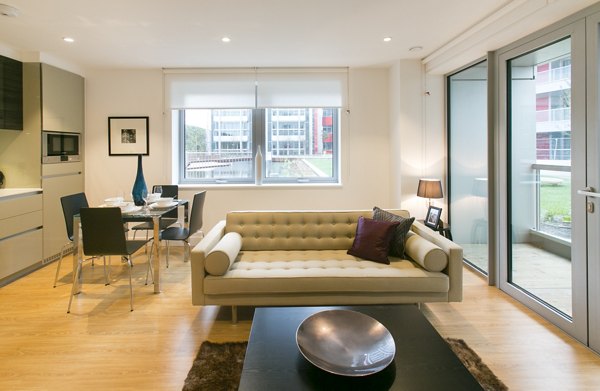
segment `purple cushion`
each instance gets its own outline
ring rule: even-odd
[[[356,233],[353,244],[347,252],[348,254],[368,260],[386,264],[390,263],[388,257],[389,248],[398,222],[377,221],[367,218],[361,216],[358,221]]]

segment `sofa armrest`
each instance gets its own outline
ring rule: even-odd
[[[204,305],[204,300],[203,283],[206,275],[205,266],[205,259],[208,254],[222,238],[225,234],[225,219],[217,223],[203,238],[191,251],[191,273],[192,295],[192,301],[193,305]]]
[[[463,251],[462,247],[453,242],[419,222],[415,220],[410,229],[415,233],[435,244],[443,250],[448,255],[448,266],[442,272],[449,276],[449,284],[448,301],[454,302],[458,302],[462,301],[463,279]]]

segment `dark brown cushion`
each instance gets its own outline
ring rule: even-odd
[[[400,223],[394,222],[377,221],[367,218],[361,216],[358,221],[356,233],[353,244],[347,252],[348,254],[368,260],[386,264],[389,264],[388,254],[391,240],[394,234],[396,226]]]
[[[396,227],[390,246],[390,255],[397,257],[404,258],[404,251],[406,236],[412,225],[415,219],[414,217],[410,218],[405,218],[379,208],[376,205],[373,209],[373,219],[377,221],[395,222],[399,223]]]

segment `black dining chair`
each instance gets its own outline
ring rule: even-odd
[[[132,278],[131,272],[132,266],[131,256],[137,251],[146,245],[149,240],[127,240],[123,224],[121,209],[117,207],[109,207],[105,208],[81,208],[80,212],[83,248],[84,254],[91,256],[120,256],[125,260],[129,268],[130,306],[131,311],[133,311],[133,301]],[[74,295],[75,284],[73,284],[67,313],[70,313],[72,301]],[[76,270],[75,279],[78,279],[81,272],[82,262],[80,259]],[[153,275],[151,262],[152,252],[149,253],[148,260],[148,272]]]
[[[189,260],[190,252],[189,240],[190,236],[201,230],[203,223],[203,209],[206,195],[206,191],[202,191],[194,194],[191,210],[188,228],[171,226],[162,231],[160,238],[167,241],[167,248],[166,265],[169,266],[169,245],[168,241],[175,240],[183,241],[186,248],[184,255],[184,262]]]
[[[175,209],[165,214],[161,217],[160,222],[159,229],[163,230],[172,225],[178,222],[178,211],[179,210]],[[154,185],[152,191],[154,193],[157,186],[162,186],[162,192],[161,197],[172,197],[177,200],[178,196],[178,185],[158,185]],[[149,236],[149,231],[152,231],[154,228],[152,220],[147,222],[141,223],[134,226],[130,229],[133,231],[133,239],[135,239],[136,233],[143,230],[146,231],[146,240]]]
[[[62,260],[69,250],[73,251],[72,247],[74,238],[74,234],[73,219],[75,215],[79,214],[80,209],[89,206],[85,193],[81,192],[61,197],[60,200],[63,212],[68,240],[68,241],[62,248],[55,275],[54,287],[56,287],[61,266]],[[91,258],[93,263],[93,258]]]

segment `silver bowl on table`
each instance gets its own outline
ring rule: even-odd
[[[326,310],[314,314],[305,319],[300,325],[296,333],[296,342],[301,353],[309,362],[326,371],[334,374],[346,376],[364,376],[379,372],[388,366],[393,360],[395,353],[395,343],[389,331],[381,323],[369,316],[355,311],[345,310]]]

